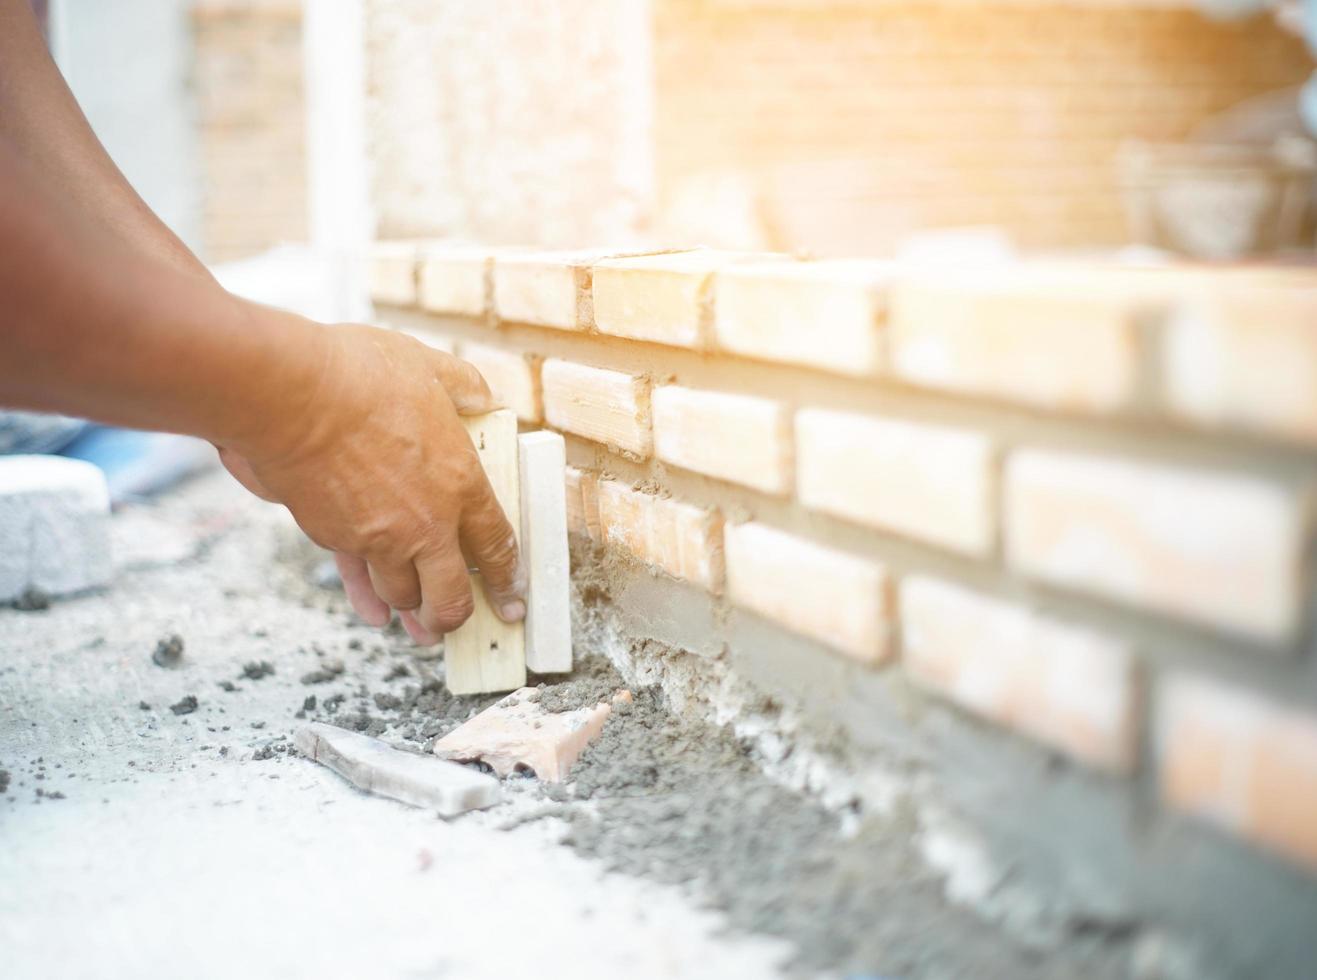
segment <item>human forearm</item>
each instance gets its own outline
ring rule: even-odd
[[[193,433],[223,444],[246,441],[247,432],[258,431],[271,413],[298,409],[294,402],[310,388],[320,367],[322,329],[303,319],[249,304],[226,293],[211,280],[185,272],[163,257],[121,247],[112,233],[55,196],[8,143],[0,139],[0,295],[6,299],[0,326],[0,400],[9,405],[81,415],[112,423]]]

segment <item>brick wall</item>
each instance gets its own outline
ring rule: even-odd
[[[1127,241],[1124,212],[1117,186],[1116,157],[1123,140],[1181,140],[1205,119],[1257,94],[1300,84],[1312,67],[1301,43],[1261,16],[1242,22],[1211,21],[1191,4],[1127,2],[819,2],[813,0],[657,0],[654,20],[656,173],[659,217],[678,241],[813,249],[823,254],[883,254],[905,234],[938,226],[1001,225],[1027,247],[1085,245]]]
[[[302,81],[301,3],[296,0],[199,0],[193,10],[195,45],[195,77],[201,147],[202,187],[202,250],[208,262],[219,262],[255,254],[282,242],[304,241],[308,235],[305,147],[305,116]]]
[[[1317,876],[1317,652],[1313,643],[1314,492],[1317,487],[1317,269],[1153,267],[1048,263],[979,270],[910,271],[879,262],[815,261],[708,251],[609,257],[609,252],[518,252],[397,243],[376,248],[371,277],[385,316],[472,360],[527,425],[552,427],[568,437],[568,510],[581,561],[642,564],[675,592],[704,594],[713,611],[695,642],[725,650],[736,621],[750,617],[763,637],[804,637],[814,666],[797,664],[802,677],[841,661],[857,671],[823,702],[837,713],[865,694],[864,677],[893,678],[927,711],[951,713],[992,740],[1020,743],[1066,761],[1093,784],[1165,819],[1216,829],[1213,839]]]

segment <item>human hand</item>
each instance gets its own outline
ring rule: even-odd
[[[415,642],[430,644],[465,621],[474,609],[466,556],[481,572],[494,610],[508,622],[525,616],[525,580],[512,527],[499,506],[458,414],[480,414],[498,407],[482,377],[471,365],[401,334],[371,327],[345,325],[321,329],[321,368],[307,391],[288,391],[287,407],[261,432],[219,449],[222,462],[254,494],[287,505],[301,528],[319,545],[334,552],[347,596],[357,614],[370,625],[385,626],[395,608]]]

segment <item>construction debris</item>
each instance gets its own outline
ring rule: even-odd
[[[433,751],[442,758],[465,762],[478,761],[490,766],[498,776],[507,776],[515,772],[531,773],[544,782],[562,782],[584,749],[602,730],[615,702],[632,700],[629,690],[617,691],[612,700],[554,714],[539,703],[539,689],[526,687],[512,693],[436,742]]]
[[[159,640],[152,655],[152,661],[158,666],[166,668],[176,668],[181,665],[184,643],[182,637],[177,634],[172,634]]]
[[[410,805],[436,810],[443,816],[452,816],[474,809],[486,808],[501,801],[502,795],[498,781],[491,776],[457,764],[395,749],[382,741],[322,723],[311,723],[299,729],[295,737],[295,747],[307,757],[328,767],[364,791],[388,797]]]

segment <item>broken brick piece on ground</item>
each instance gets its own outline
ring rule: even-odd
[[[489,765],[498,776],[529,770],[544,782],[561,782],[589,743],[600,733],[612,709],[612,703],[604,702],[558,713],[546,711],[539,703],[539,690],[527,687],[512,693],[436,742],[433,751],[442,758],[458,761],[478,761]],[[620,690],[612,701],[631,701],[630,691]]]
[[[379,740],[347,731],[332,725],[313,723],[298,729],[294,745],[307,757],[326,766],[363,790],[415,806],[436,810],[443,816],[452,816],[474,809],[486,808],[501,801],[502,795],[498,781],[484,773],[453,763],[396,749]]]

